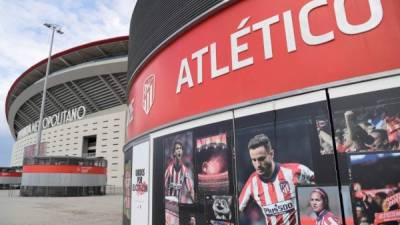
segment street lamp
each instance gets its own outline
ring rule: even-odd
[[[38,128],[37,143],[35,154],[35,156],[38,156],[40,151],[40,147],[42,132],[42,126],[45,103],[46,98],[47,82],[49,71],[50,71],[51,57],[52,50],[54,37],[54,33],[56,32],[60,34],[64,34],[63,33],[60,26],[56,24],[44,23],[45,24],[43,25],[52,30],[52,31],[49,54],[47,63],[46,72],[44,80],[44,84],[42,98],[40,115]]]

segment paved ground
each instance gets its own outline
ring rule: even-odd
[[[85,197],[21,197],[16,194],[10,198],[8,190],[0,190],[0,225],[122,225],[122,194],[107,195],[103,196]]]

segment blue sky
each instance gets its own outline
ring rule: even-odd
[[[14,141],[10,133],[7,122],[5,112],[5,100],[9,89],[18,76],[30,67],[41,60],[46,58],[48,53],[50,40],[50,30],[43,26],[44,22],[60,24],[65,35],[57,35],[54,42],[53,54],[83,44],[93,41],[109,38],[117,36],[128,35],[130,19],[136,0],[60,0],[56,1],[52,0],[20,0],[16,1],[12,0],[0,0],[0,37],[0,166],[9,166],[12,148]]]

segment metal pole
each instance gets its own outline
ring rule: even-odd
[[[58,29],[58,31],[56,32],[62,33],[58,28],[58,26],[54,24],[47,24],[46,22],[45,26],[51,29],[52,29],[52,33],[51,38],[49,53],[46,70],[46,74],[45,74],[43,91],[42,98],[40,115],[38,127],[37,142],[37,144],[35,152],[35,156],[38,156],[40,151],[40,147],[42,132],[42,127],[44,112],[46,96],[47,84],[48,75],[50,70],[51,58],[54,36],[56,29]]]

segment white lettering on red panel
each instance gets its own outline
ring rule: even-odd
[[[193,74],[196,78],[197,84],[203,83],[203,64],[204,60],[210,60],[210,75],[212,79],[228,74],[233,71],[253,65],[255,61],[254,57],[241,58],[241,53],[248,51],[250,47],[247,42],[239,44],[238,40],[244,36],[261,33],[264,60],[269,60],[273,58],[273,43],[271,39],[271,26],[279,24],[281,15],[277,14],[247,26],[252,17],[247,17],[241,20],[236,32],[229,35],[231,55],[230,65],[222,65],[218,64],[218,44],[214,42],[194,52],[191,56],[181,60],[176,89],[177,94],[181,92],[182,86],[186,85],[190,88],[194,87]],[[350,24],[346,16],[351,12],[346,12],[345,6],[346,0],[333,0],[333,7],[338,29],[345,35],[356,35],[374,29],[379,25],[383,18],[383,10],[381,0],[368,0],[370,13],[370,17],[367,21],[357,24]],[[298,26],[300,31],[302,41],[308,45],[312,46],[324,44],[335,39],[335,34],[333,30],[328,31],[322,34],[313,34],[311,24],[309,22],[309,14],[313,11],[317,10],[328,5],[327,0],[311,0],[300,9],[298,16],[299,22]],[[294,33],[294,22],[291,9],[282,13],[285,40],[288,54],[297,50],[296,41]],[[189,60],[197,61],[197,71],[190,67]],[[254,49],[262,46],[253,46]]]

